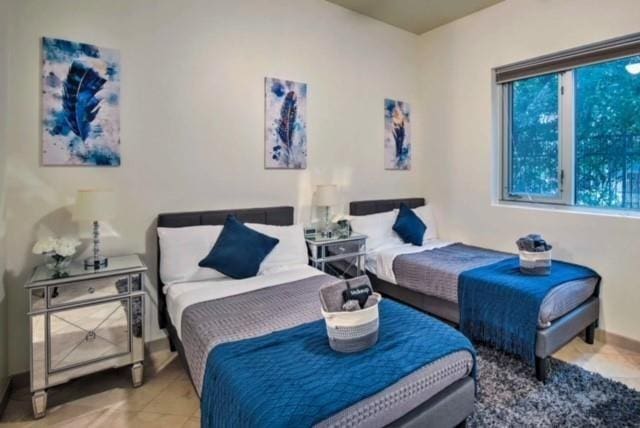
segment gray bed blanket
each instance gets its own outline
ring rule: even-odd
[[[492,264],[514,256],[513,254],[505,253],[457,243],[444,247],[411,254],[400,255],[393,260],[393,270],[398,284],[402,286],[424,294],[438,297],[458,304],[458,275],[464,271]]]
[[[192,379],[199,395],[201,395],[204,374],[209,351],[219,344],[266,335],[275,331],[322,319],[318,294],[321,287],[341,280],[327,275],[319,275],[313,277],[284,284],[265,288],[242,294],[194,304],[185,309],[182,316],[182,342]]]

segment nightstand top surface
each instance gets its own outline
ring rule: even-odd
[[[56,278],[53,272],[44,265],[36,267],[26,287],[31,287],[48,285],[96,278],[115,275],[122,273],[129,273],[146,271],[148,269],[137,254],[123,256],[111,257],[108,258],[108,266],[100,269],[85,269],[83,260],[74,260],[68,267],[65,272],[68,275]]]
[[[363,240],[367,238],[367,236],[363,234],[356,233],[352,233],[347,237],[330,237],[332,238],[318,236],[314,237],[307,237],[306,240],[307,243],[313,245],[322,245],[336,243]]]

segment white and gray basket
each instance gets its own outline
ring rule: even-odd
[[[552,262],[551,255],[551,250],[540,252],[535,252],[523,251],[519,251],[520,266],[520,270],[523,274],[530,275],[540,275],[542,276],[550,274]]]
[[[373,293],[368,299],[364,308],[354,311],[342,311],[343,300],[342,292],[347,289],[347,281],[342,282],[324,287],[320,290],[321,310],[325,320],[330,347],[337,352],[350,353],[362,351],[376,344],[378,340],[379,322],[379,312],[378,307],[381,300],[381,294]],[[371,286],[367,275],[348,280],[349,285],[353,288],[363,285]]]

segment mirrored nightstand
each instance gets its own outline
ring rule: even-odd
[[[31,387],[34,416],[38,418],[45,416],[47,403],[47,388],[67,382],[72,379],[105,369],[131,365],[133,387],[141,386],[143,378],[144,343],[144,279],[147,268],[137,255],[110,257],[108,266],[99,270],[85,270],[82,261],[72,263],[63,275],[57,275],[43,266],[37,267],[26,285],[29,305],[30,357]]]
[[[340,277],[351,277],[363,275],[365,273],[366,253],[366,242],[367,236],[361,234],[353,233],[346,237],[333,237],[329,238],[318,236],[307,236],[306,240],[309,251],[309,261],[312,266],[329,274]]]

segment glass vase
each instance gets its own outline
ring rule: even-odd
[[[54,252],[43,253],[45,267],[46,266],[52,273],[53,278],[60,278],[64,277],[68,275],[67,269],[73,258],[60,255]]]

